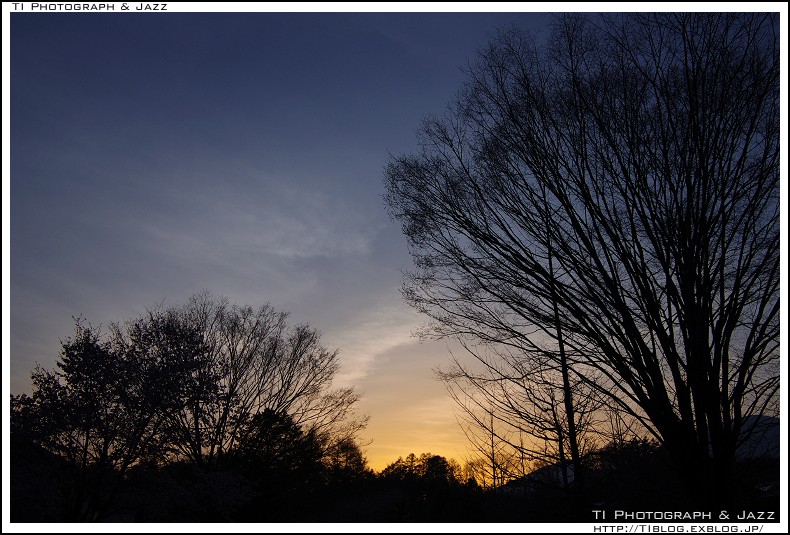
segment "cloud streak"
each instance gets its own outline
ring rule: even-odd
[[[338,386],[358,384],[371,373],[376,363],[388,352],[416,342],[413,333],[421,320],[412,309],[401,303],[400,296],[392,292],[370,308],[362,311],[353,316],[342,326],[335,330],[327,342],[340,349],[343,367],[335,380]]]

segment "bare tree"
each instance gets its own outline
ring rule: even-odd
[[[596,446],[600,445],[598,427],[603,418],[603,401],[597,391],[576,377],[569,379],[568,392],[573,392],[574,408],[572,414],[574,425],[570,425],[563,401],[565,389],[561,373],[549,358],[536,362],[502,349],[490,348],[485,354],[479,349],[472,352],[483,365],[483,370],[473,371],[454,357],[451,367],[438,374],[446,383],[450,395],[460,409],[459,422],[474,451],[486,459],[493,471],[500,471],[505,479],[519,478],[527,473],[536,463],[542,465],[558,465],[562,474],[563,486],[577,488],[581,471],[579,460]],[[578,457],[574,457],[574,443]]]
[[[244,434],[253,416],[267,410],[280,414],[288,414],[294,424],[325,442],[349,440],[366,425],[367,417],[358,418],[353,407],[360,396],[351,388],[331,389],[331,383],[339,368],[338,352],[326,349],[320,343],[320,333],[306,325],[287,326],[287,314],[274,311],[268,304],[255,309],[248,306],[231,305],[225,297],[216,298],[206,291],[194,296],[184,305],[170,308],[167,313],[175,314],[201,333],[207,348],[200,365],[193,373],[193,389],[187,393],[181,409],[171,420],[172,441],[179,455],[199,464],[212,464],[245,439]]]
[[[394,158],[386,170],[387,202],[392,215],[402,223],[417,268],[404,282],[405,299],[434,320],[429,329],[433,335],[472,338],[537,355],[550,340],[554,363],[609,398],[609,403],[632,416],[662,443],[705,504],[728,505],[737,444],[744,438],[744,419],[777,411],[779,384],[779,61],[778,18],[772,14],[724,13],[673,13],[558,17],[547,44],[540,46],[517,30],[502,33],[468,70],[468,83],[445,118],[428,118],[420,131],[421,153]],[[596,370],[594,381],[583,370]]]
[[[465,403],[460,399],[455,400],[463,409],[460,421],[461,427],[471,447],[471,453],[466,463],[467,477],[473,477],[482,488],[491,489],[495,492],[509,481],[524,475],[524,472],[517,472],[517,468],[520,451],[516,450],[511,443],[511,430],[507,422],[502,426],[499,417],[495,417],[494,412],[490,407],[485,407],[475,399],[472,403]],[[451,390],[451,396],[457,393]]]

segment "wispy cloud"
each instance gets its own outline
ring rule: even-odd
[[[246,259],[252,256],[292,260],[323,256],[328,257],[368,254],[376,230],[361,214],[345,204],[342,199],[332,198],[322,191],[313,191],[303,185],[298,188],[290,185],[285,181],[259,179],[254,187],[242,181],[219,187],[215,185],[185,194],[180,191],[170,192],[173,202],[174,212],[160,214],[158,218],[165,221],[148,225],[147,230],[157,245],[168,254],[186,257],[194,256],[201,260],[232,262],[234,257]],[[204,178],[203,183],[212,183]]]
[[[361,311],[352,317],[336,331],[328,342],[334,347],[340,348],[343,366],[336,380],[337,385],[352,385],[357,383],[369,374],[377,360],[386,353],[402,346],[415,343],[413,332],[422,320],[417,314],[402,302],[399,295],[395,291],[370,308]]]

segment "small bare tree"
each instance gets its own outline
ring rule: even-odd
[[[487,456],[491,450],[489,442],[495,440],[509,451],[506,457],[513,459],[511,468],[503,471],[508,479],[525,475],[535,464],[559,466],[563,475],[563,486],[578,488],[581,471],[580,459],[599,443],[598,425],[602,417],[603,400],[596,390],[574,376],[569,379],[567,392],[572,393],[574,426],[570,425],[564,402],[566,391],[562,375],[555,365],[554,360],[545,356],[539,360],[525,358],[522,354],[499,348],[489,348],[485,353],[480,349],[473,351],[467,347],[468,352],[473,353],[477,362],[483,364],[482,370],[474,371],[454,357],[451,367],[439,373],[439,377],[445,381],[450,395],[460,409],[459,421],[474,450]],[[573,467],[569,475],[569,464]]]

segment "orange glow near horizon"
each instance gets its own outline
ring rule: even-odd
[[[418,455],[425,453],[443,456],[463,464],[467,453],[467,441],[456,420],[454,403],[446,392],[444,384],[436,378],[433,370],[447,362],[447,346],[441,342],[429,342],[421,343],[411,339],[406,343],[386,351],[377,357],[369,373],[358,381],[356,387],[363,394],[359,404],[359,411],[370,416],[368,427],[360,434],[364,452],[370,467],[378,472],[400,457],[405,457],[411,453]]]

